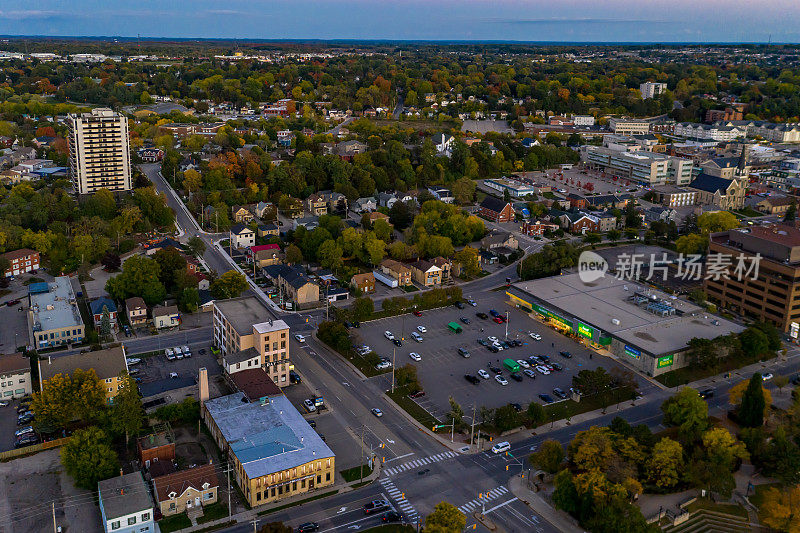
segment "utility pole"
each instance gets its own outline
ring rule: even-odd
[[[394,393],[395,387],[395,374],[396,352],[396,346],[394,346],[393,349],[392,371],[392,381],[391,392]]]
[[[451,431],[451,444],[454,440],[454,417],[452,418]]]
[[[57,528],[55,512],[55,501],[53,501],[52,504],[52,508],[53,528],[53,533],[57,533]]]
[[[361,449],[360,472],[360,481],[363,482],[363,473],[364,451],[364,431],[365,427],[362,423],[361,440]]]
[[[232,515],[231,500],[231,496],[230,473],[230,464],[228,464],[226,470],[227,475],[228,495],[229,520],[231,520]]]
[[[254,518],[252,524],[253,522],[253,533],[257,533],[257,527],[258,519],[256,518]]]
[[[510,312],[506,311],[505,334],[505,338],[507,341],[508,337],[508,323],[509,313]]]
[[[470,451],[472,451],[473,441],[474,436],[475,418],[475,405],[473,402],[473,410],[471,426],[470,441]]]

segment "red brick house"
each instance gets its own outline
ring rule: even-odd
[[[366,293],[371,293],[375,291],[375,278],[372,272],[368,273],[357,274],[352,277],[351,282],[351,286],[358,288],[361,292]]]
[[[514,211],[511,203],[489,196],[487,196],[481,203],[479,209],[478,214],[483,217],[489,220],[500,223],[505,222],[509,222],[514,220]]]
[[[568,199],[570,203],[570,207],[574,209],[585,209],[587,205],[586,198],[573,193],[568,195]]]
[[[30,272],[39,269],[40,261],[39,253],[30,249],[24,248],[5,253],[3,256],[8,259],[10,264],[8,269],[4,272],[4,276],[8,277]]]

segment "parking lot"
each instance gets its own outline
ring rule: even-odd
[[[449,410],[449,397],[453,397],[467,413],[473,405],[493,408],[515,402],[525,406],[532,401],[542,402],[537,395],[548,394],[555,397],[552,391],[555,386],[569,392],[573,375],[584,369],[593,369],[603,365],[607,370],[620,365],[612,359],[598,355],[582,345],[531,319],[524,313],[505,303],[505,291],[488,291],[475,298],[479,305],[475,307],[467,305],[462,311],[452,306],[424,312],[421,317],[408,314],[363,324],[356,334],[378,354],[391,360],[396,349],[396,367],[411,363],[417,367],[418,375],[426,394],[416,401],[441,420]],[[535,371],[535,379],[521,373],[524,381],[518,382],[508,377],[510,373],[502,364],[504,359],[524,360],[533,355],[545,355],[564,366],[563,370],[544,375]],[[476,312],[488,313],[491,308],[502,314],[509,310],[508,340],[518,339],[523,345],[494,353],[477,343],[478,339],[494,336],[501,340],[506,339],[506,324],[497,324],[490,319],[479,319]],[[481,379],[476,386],[465,380],[465,374],[477,375],[479,369],[487,370],[490,379]],[[402,347],[396,347],[383,336],[388,329],[397,337],[405,336]],[[509,384],[503,386],[494,379],[495,373],[488,368],[489,363],[499,368]],[[422,342],[413,341],[410,334],[421,325],[426,328]],[[391,372],[371,379],[379,380],[387,390],[391,385]],[[463,328],[463,333],[457,334],[448,330],[447,324],[453,320]],[[470,351],[469,359],[458,354],[458,347]],[[410,351],[421,355],[421,361],[415,362],[409,356]],[[542,341],[536,341],[529,336],[529,332],[540,333]],[[559,351],[569,351],[573,358],[565,358],[559,355]],[[646,381],[641,380],[641,390],[651,387]],[[462,323],[461,317],[469,318],[470,324]]]
[[[199,367],[205,367],[208,371],[209,376],[219,375],[223,370],[210,350],[210,341],[188,345],[193,357],[169,361],[162,351],[155,355],[146,357],[139,355],[130,355],[129,357],[142,358],[141,364],[129,365],[134,377],[140,379],[139,386],[141,393],[145,397],[192,385],[196,382]],[[175,373],[178,377],[171,377],[170,373]]]

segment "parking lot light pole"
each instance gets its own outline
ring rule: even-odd
[[[505,337],[506,341],[508,337],[508,323],[509,313],[510,312],[506,311],[505,331]]]
[[[395,387],[395,374],[396,352],[396,345],[393,349],[392,371],[392,381],[391,392],[394,393]]]

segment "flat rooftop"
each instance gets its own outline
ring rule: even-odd
[[[256,297],[249,296],[231,299],[215,301],[215,307],[220,310],[238,334],[242,335],[246,335],[251,333],[254,324],[265,322],[269,320],[271,316],[268,310]]]
[[[713,338],[744,330],[742,326],[708,313],[700,307],[692,303],[628,280],[620,280],[609,274],[591,283],[584,283],[576,273],[514,284],[511,290],[534,295],[554,311],[562,311],[619,339],[652,354],[661,354],[685,349],[692,338]],[[637,293],[645,293],[651,301],[667,305],[683,313],[665,316],[653,313],[635,304],[631,299]]]
[[[68,277],[62,276],[54,279],[48,286],[49,290],[45,293],[31,294],[31,309],[33,313],[34,331],[47,331],[57,329],[84,326],[76,302],[75,295]]]
[[[334,457],[334,454],[284,395],[269,398],[263,402],[248,403],[242,391],[233,394],[210,400],[205,403],[206,408],[250,479],[260,477],[317,460]]]

